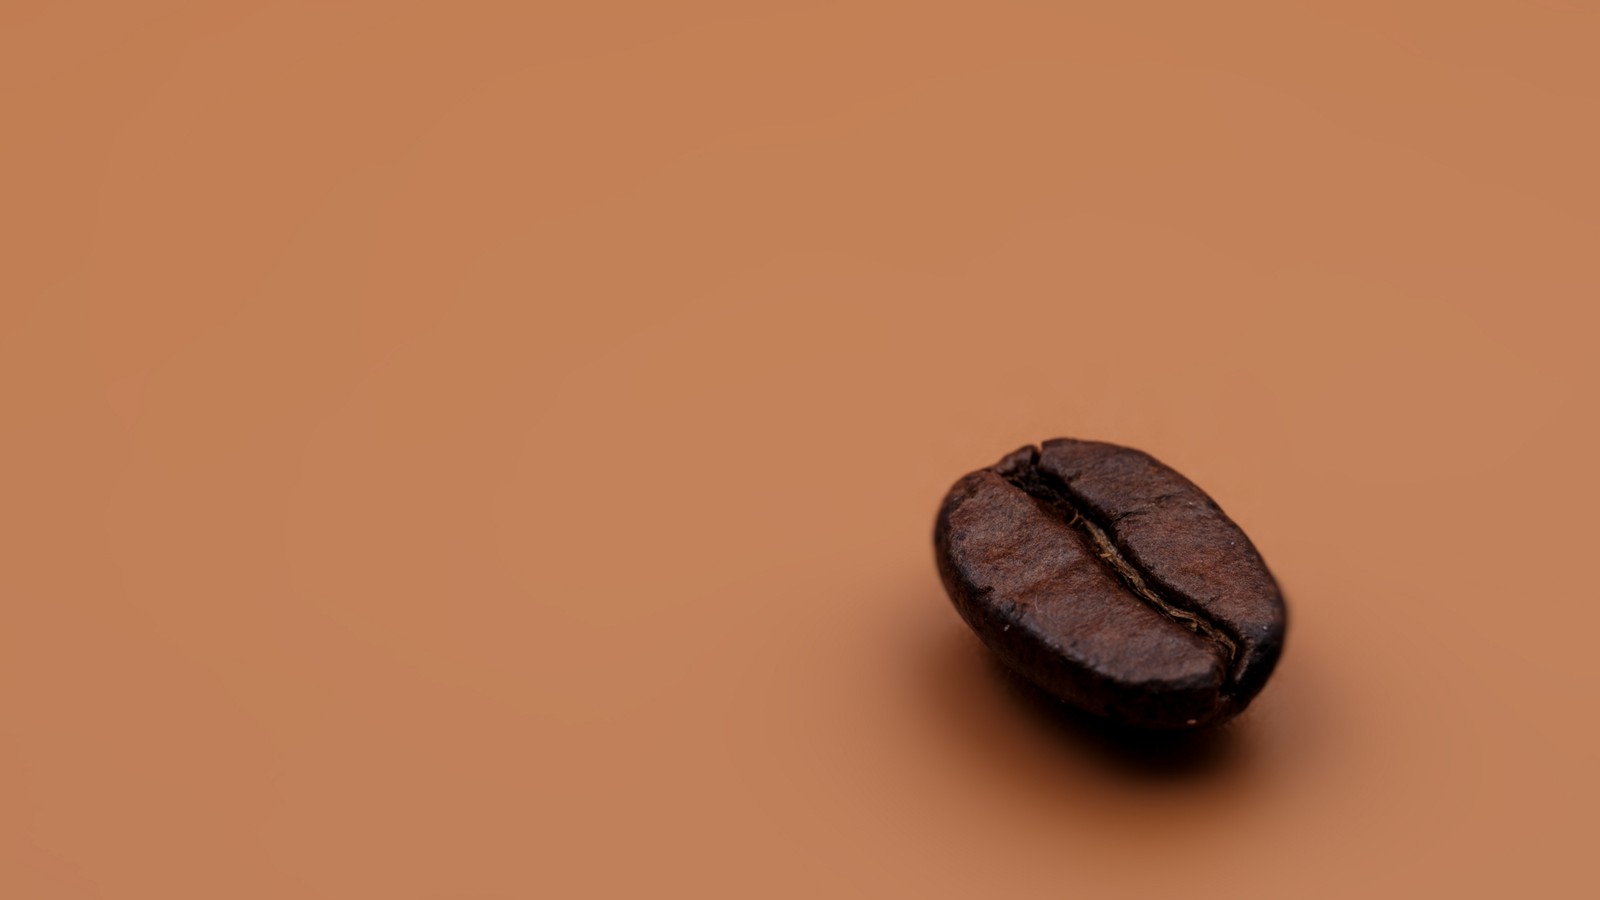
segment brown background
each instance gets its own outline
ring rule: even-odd
[[[0,5],[0,605],[0,895],[11,898],[973,897],[977,896],[1595,896],[1596,361],[1600,264],[1600,11],[1589,1],[1471,3],[399,3],[391,2],[11,3]],[[1023,443],[1061,434],[1145,447],[1207,487],[1254,537],[1292,599],[1290,646],[1276,679],[1248,714],[1219,736],[1169,747],[1117,740],[1051,710],[995,672],[942,596],[930,557],[931,514],[949,481]]]

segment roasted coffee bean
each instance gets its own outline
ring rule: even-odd
[[[1277,663],[1285,633],[1286,612],[1277,584],[1248,538],[1211,498],[1184,477],[1141,451],[1099,442],[1059,439],[1023,448],[959,480],[946,496],[937,518],[935,541],[938,567],[947,592],[964,620],[1007,666],[1056,697],[1091,714],[1143,729],[1180,729],[1220,723],[1241,711],[1259,691]]]

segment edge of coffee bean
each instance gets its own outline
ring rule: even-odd
[[[1218,725],[1241,712],[1261,690],[1280,657],[1288,615],[1278,585],[1248,537],[1205,492],[1182,475],[1140,450],[1102,442],[1060,438],[1021,448],[957,481],[941,503],[934,534],[937,564],[946,592],[963,619],[1007,667],[1062,701],[1089,714],[1139,729],[1180,730]]]

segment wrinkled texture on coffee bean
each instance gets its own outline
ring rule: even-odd
[[[1276,583],[1251,542],[1210,497],[1183,476],[1140,451],[1099,442],[1059,439],[1019,450],[955,483],[938,513],[935,538],[938,565],[946,590],[963,618],[1006,665],[1063,701],[1093,714],[1142,728],[1175,729],[1215,724],[1236,715],[1258,693],[1277,662],[1285,633],[1286,611]]]

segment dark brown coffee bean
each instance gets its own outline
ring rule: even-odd
[[[1260,690],[1280,656],[1287,614],[1276,583],[1249,539],[1204,492],[1178,473],[1140,451],[1099,442],[1059,439],[1019,450],[955,483],[939,511],[935,533],[937,562],[946,590],[963,618],[1006,665],[1060,699],[1087,712],[1140,728],[1177,729],[1220,723],[1241,711]]]

